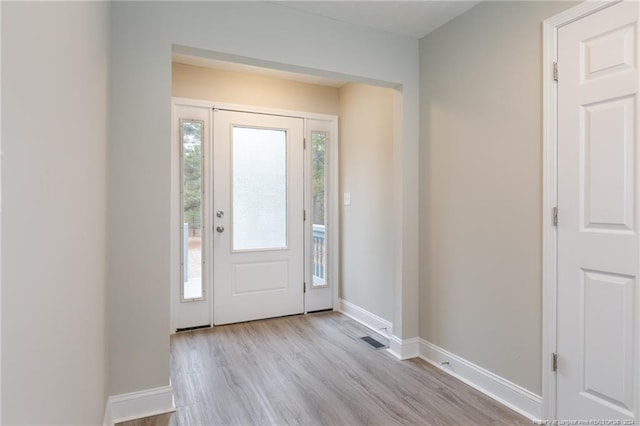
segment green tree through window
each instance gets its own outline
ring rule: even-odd
[[[326,185],[325,178],[325,159],[328,134],[324,132],[312,132],[312,166],[313,174],[312,178],[313,210],[313,224],[325,225],[325,189]]]
[[[189,121],[185,120],[183,124],[183,211],[184,221],[189,224],[189,228],[192,235],[198,234],[201,226],[202,186],[202,137],[203,123],[198,121]]]

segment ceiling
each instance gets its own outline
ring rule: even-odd
[[[437,28],[476,5],[480,1],[459,1],[455,0],[441,1],[413,0],[415,1],[276,1],[277,4],[340,21],[372,28],[416,39],[420,39]]]

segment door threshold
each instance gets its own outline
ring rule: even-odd
[[[333,310],[333,308],[329,308],[327,309],[323,309],[311,311],[308,311],[305,313],[310,314],[321,313],[328,312],[332,312]]]
[[[192,331],[207,328],[211,328],[211,324],[207,324],[209,325],[204,325],[189,327],[180,328],[176,328],[176,333],[178,333]]]

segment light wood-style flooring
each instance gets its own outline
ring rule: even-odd
[[[505,425],[532,424],[528,420],[422,360],[399,361],[385,350],[375,350],[359,339],[363,336],[372,335],[371,331],[342,314],[330,312],[243,323],[175,335],[171,342],[171,375],[177,409],[173,414],[123,423],[127,426],[164,425],[384,425]]]

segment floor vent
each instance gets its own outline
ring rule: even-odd
[[[383,349],[388,348],[388,345],[386,345],[373,338],[370,336],[364,336],[366,337],[361,337],[361,339],[375,349]]]

